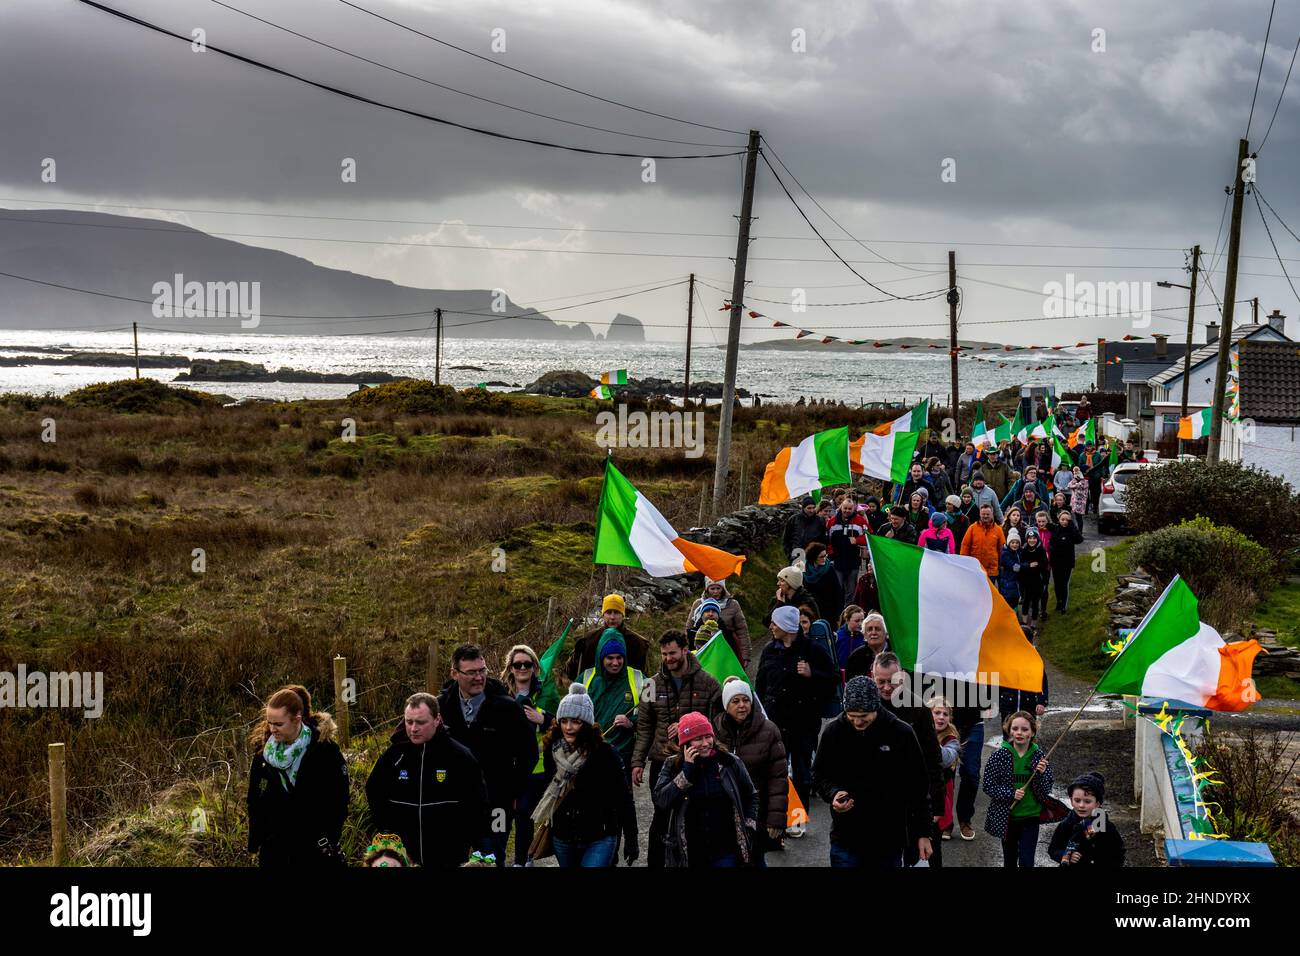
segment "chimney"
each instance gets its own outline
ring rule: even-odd
[[[1167,345],[1168,337],[1166,334],[1154,333],[1152,336],[1155,342],[1155,356],[1159,358],[1167,357],[1168,353]]]
[[[1280,310],[1274,308],[1273,312],[1266,317],[1267,324],[1276,331],[1281,334],[1285,334],[1284,328],[1286,316],[1280,313]]]
[[[1217,343],[1219,336],[1219,326],[1217,322],[1209,322],[1206,327],[1206,344],[1209,345]]]

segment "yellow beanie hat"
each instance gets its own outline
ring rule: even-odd
[[[604,598],[602,606],[602,613],[611,610],[615,610],[623,614],[627,613],[624,600],[622,596],[617,594],[609,594]]]

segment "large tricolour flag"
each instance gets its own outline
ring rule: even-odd
[[[1207,408],[1201,411],[1180,419],[1179,423],[1178,438],[1188,440],[1194,440],[1210,436],[1213,418],[1213,408]]]
[[[928,400],[922,400],[919,404],[896,419],[877,426],[873,429],[873,434],[881,436],[897,432],[920,431],[928,428]]]
[[[978,451],[983,447],[996,444],[996,437],[995,430],[989,428],[986,422],[982,403],[978,403],[971,431],[971,442]]]
[[[850,483],[848,427],[843,427],[820,432],[805,438],[798,446],[784,448],[766,468],[760,491],[759,504],[770,505],[782,503],[829,485]]]
[[[1160,698],[1217,711],[1242,711],[1259,698],[1252,677],[1253,660],[1262,649],[1255,639],[1227,644],[1213,627],[1200,621],[1197,598],[1182,578],[1176,575],[1098,682],[1097,692]]]
[[[641,568],[654,577],[664,577],[698,571],[713,580],[721,580],[732,574],[739,574],[746,558],[683,539],[648,499],[637,490],[607,458],[604,485],[598,510],[592,563]]]
[[[921,432],[917,431],[900,431],[881,436],[871,432],[866,433],[849,445],[850,468],[853,473],[866,475],[897,483],[905,482]]]
[[[944,675],[973,682],[1041,692],[1043,677],[1042,658],[1024,636],[1014,612],[992,584],[977,558],[948,554],[874,535],[867,538],[890,643],[903,668],[918,673]]]

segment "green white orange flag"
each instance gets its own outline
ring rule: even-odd
[[[748,681],[748,677],[731,647],[721,632],[718,632],[694,653],[702,669],[716,679],[719,685],[724,684],[728,678],[734,676],[744,681]]]
[[[759,504],[769,505],[782,503],[829,485],[851,483],[849,456],[848,428],[845,426],[816,433],[804,439],[798,446],[784,448],[766,468],[760,491]]]
[[[1262,649],[1255,639],[1227,644],[1217,632],[1199,619],[1197,599],[1185,582],[1176,575],[1101,677],[1096,689],[1098,693],[1113,693],[1163,699],[1217,711],[1241,711],[1260,698],[1252,677],[1253,660]]]
[[[1108,468],[1113,471],[1119,461],[1118,442],[1111,438],[1109,445]]]
[[[1063,462],[1073,465],[1074,461],[1073,457],[1057,435],[1053,434],[1051,438],[1052,448],[1052,453],[1051,462],[1053,471],[1057,471]]]
[[[1095,418],[1089,418],[1087,422],[1072,432],[1069,438],[1069,445],[1072,449],[1082,442],[1092,446],[1096,441],[1096,435]]]
[[[698,571],[713,580],[721,580],[733,574],[739,574],[745,557],[689,541],[681,537],[649,500],[636,489],[607,458],[604,485],[598,510],[592,563],[640,568],[657,578]]]
[[[928,398],[896,419],[877,426],[871,432],[881,436],[897,432],[918,431],[925,430],[928,426]]]
[[[900,431],[881,436],[871,432],[865,433],[849,445],[849,462],[851,471],[855,474],[863,474],[897,483],[905,482],[912,462],[921,431]]]
[[[1010,441],[1013,436],[1013,422],[1004,415],[1000,414],[1001,423],[993,430],[994,444],[999,444],[1004,441]]]
[[[605,400],[613,398],[613,391],[607,385],[601,384],[594,387],[589,393],[589,397],[598,400]]]
[[[601,373],[599,381],[604,385],[610,385],[623,386],[628,384],[628,376],[627,369],[619,369],[611,371],[605,371]]]
[[[1034,691],[1042,690],[1043,661],[1022,631],[1014,612],[990,581],[980,562],[971,556],[951,555],[871,534],[867,539],[890,643],[904,669],[917,673],[941,675],[973,682]]]
[[[1211,432],[1213,416],[1213,408],[1208,408],[1179,420],[1178,438],[1188,440],[1194,440],[1209,436]]]
[[[1025,422],[1022,416],[1022,408],[1020,404],[1017,404],[1014,417],[1009,428],[1012,436],[1023,444],[1027,442],[1028,423]]]
[[[996,444],[995,433],[993,429],[988,429],[982,404],[978,402],[971,431],[971,441],[977,450],[988,445]]]
[[[554,678],[560,671],[557,665],[567,637],[573,625],[573,619],[570,618],[560,636],[548,647],[539,660],[539,672],[537,676],[541,687],[536,703],[537,708],[553,713],[561,697],[560,690]]]

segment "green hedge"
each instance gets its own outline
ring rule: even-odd
[[[1206,517],[1218,525],[1233,528],[1267,549],[1275,559],[1300,545],[1300,498],[1284,480],[1256,468],[1230,462],[1209,463],[1199,460],[1187,460],[1144,469],[1132,477],[1126,489],[1127,520],[1137,532],[1155,532],[1197,517]]]
[[[1203,516],[1174,526],[1163,528],[1141,536],[1135,540],[1130,551],[1131,562],[1144,568],[1164,584],[1179,574],[1200,598],[1225,597],[1230,594],[1239,595],[1238,602],[1243,607],[1272,588],[1277,582],[1277,566],[1267,550],[1235,529],[1218,525]]]

